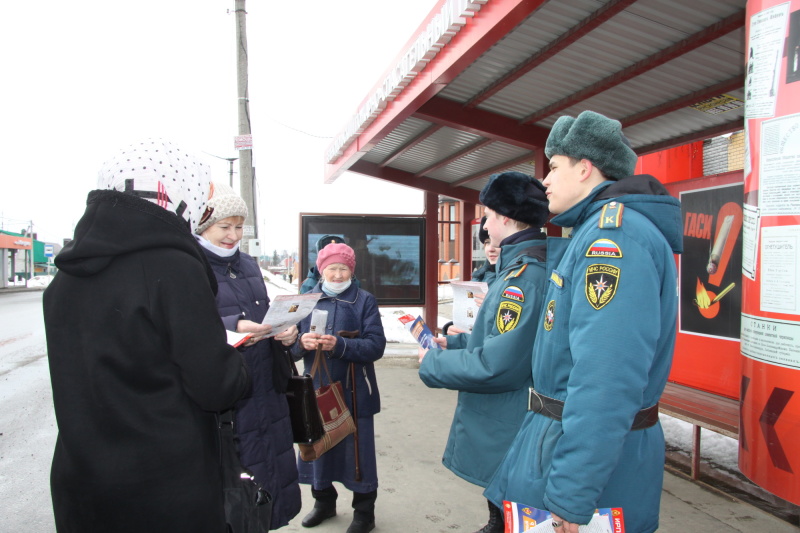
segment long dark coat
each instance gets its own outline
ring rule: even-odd
[[[317,489],[329,487],[333,481],[341,482],[349,490],[362,493],[372,492],[378,488],[373,422],[373,416],[380,411],[380,396],[373,362],[383,357],[386,341],[377,301],[373,295],[353,284],[337,297],[322,296],[315,308],[328,311],[326,334],[336,335],[340,331],[359,331],[358,338],[353,339],[338,337],[335,349],[325,354],[332,381],[342,382],[345,400],[352,414],[352,386],[348,370],[350,362],[354,363],[357,399],[360,463],[363,481],[355,482],[354,437],[350,435],[316,461],[308,462],[298,459],[298,467],[301,483],[311,484]],[[305,372],[310,373],[316,352],[303,350],[299,341],[296,345],[296,353],[304,359]],[[309,331],[311,315],[297,325],[301,334]],[[318,294],[321,290],[319,282],[310,292]],[[315,378],[315,386],[320,387],[319,374]]]
[[[112,191],[91,191],[85,213],[77,226],[74,239],[54,260],[60,270],[44,294],[44,314],[54,407],[59,430],[51,471],[51,489],[56,526],[59,533],[112,532],[116,533],[225,532],[217,431],[213,412],[230,408],[248,387],[248,375],[240,354],[229,345],[213,300],[216,283],[203,253],[182,220],[156,205],[129,194]]]
[[[239,453],[242,464],[253,472],[257,481],[269,491],[273,498],[272,530],[284,526],[301,510],[301,500],[288,407],[285,394],[276,392],[273,382],[274,357],[282,355],[273,353],[270,341],[265,339],[241,351],[252,377],[252,388],[235,406],[235,427],[239,442]],[[219,287],[216,300],[219,312],[227,329],[235,331],[238,320],[245,319],[261,323],[269,307],[269,299],[261,271],[252,257],[239,251],[229,258],[220,257],[208,250],[204,250],[215,274]]]

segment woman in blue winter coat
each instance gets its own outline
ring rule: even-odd
[[[273,506],[271,528],[276,529],[286,525],[301,509],[301,499],[295,462],[291,423],[284,391],[277,391],[274,384],[275,357],[286,356],[275,351],[266,336],[271,333],[271,326],[260,324],[269,308],[269,300],[261,271],[254,258],[238,250],[248,209],[245,203],[227,184],[215,183],[212,195],[206,204],[206,211],[196,231],[198,241],[203,248],[216,278],[219,288],[216,297],[218,311],[227,330],[253,334],[245,343],[242,355],[252,377],[252,388],[234,407],[239,456],[243,465],[252,471],[257,481],[273,496]],[[296,341],[297,329],[293,326],[274,337],[288,347]]]
[[[294,350],[304,359],[306,372],[310,372],[318,345],[323,350],[332,381],[340,381],[344,390],[344,397],[352,414],[357,412],[358,460],[361,477],[358,481],[355,476],[356,460],[354,435],[350,435],[315,461],[308,462],[298,458],[299,482],[311,484],[315,507],[302,521],[303,527],[313,527],[336,515],[336,501],[338,494],[332,482],[339,482],[353,492],[354,518],[346,533],[365,533],[375,528],[374,510],[378,486],[373,418],[380,410],[380,399],[373,362],[383,357],[386,341],[377,302],[373,295],[351,283],[355,265],[355,252],[344,243],[332,243],[324,247],[317,256],[316,265],[322,277],[310,293],[323,293],[315,308],[328,312],[326,328],[323,333],[309,332],[311,316],[299,323],[300,338]],[[356,392],[356,411],[352,403],[352,390]],[[320,372],[315,378],[315,387],[322,385],[319,381]]]

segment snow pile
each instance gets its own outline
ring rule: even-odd
[[[54,276],[46,275],[41,276],[33,276],[27,283],[27,287],[32,288],[47,287],[52,280]]]

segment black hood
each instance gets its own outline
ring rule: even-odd
[[[179,249],[195,257],[204,264],[215,291],[216,282],[205,255],[191,233],[186,221],[153,203],[129,194],[111,190],[97,190],[89,192],[86,210],[76,227],[74,238],[54,259],[58,269],[70,275],[82,277],[91,276],[103,270],[117,257],[131,253],[161,248]]]

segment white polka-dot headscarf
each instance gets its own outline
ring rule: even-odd
[[[175,213],[189,223],[192,232],[197,228],[210,191],[211,179],[209,166],[198,158],[172,143],[161,139],[147,139],[124,148],[113,158],[104,163],[98,175],[98,188],[114,190],[135,195],[152,202],[167,210]]]

